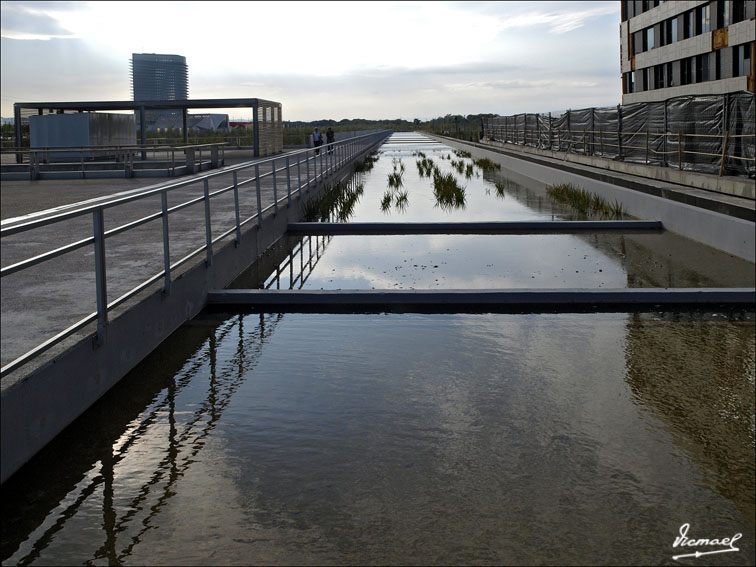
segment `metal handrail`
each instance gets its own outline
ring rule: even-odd
[[[301,150],[278,156],[236,165],[188,179],[79,207],[74,204],[65,210],[40,218],[21,217],[0,221],[0,238],[22,233],[89,215],[93,216],[93,235],[23,260],[0,269],[0,278],[10,275],[92,244],[95,249],[95,268],[97,311],[88,315],[0,369],[0,377],[5,376],[96,320],[98,324],[96,342],[100,345],[105,339],[104,329],[108,323],[108,313],[163,278],[165,294],[170,294],[171,273],[203,252],[207,254],[207,265],[212,264],[212,249],[215,244],[235,233],[238,242],[241,238],[241,227],[255,220],[260,226],[263,216],[272,209],[276,212],[280,204],[290,203],[293,192],[300,196],[303,189],[308,192],[313,184],[321,183],[342,167],[362,157],[386,138],[391,131],[383,131]],[[105,267],[105,244],[107,239],[160,218],[164,218],[163,231],[164,269],[108,303]],[[170,237],[167,220],[170,214],[201,202],[205,203],[204,209],[206,238],[205,243],[177,261],[170,263],[169,243]],[[102,222],[104,211],[160,194],[163,204],[161,210],[106,231]],[[234,190],[235,198],[235,225],[213,238],[210,223],[210,199]],[[257,205],[257,211],[246,219],[240,219],[238,189],[254,181]],[[201,182],[204,187],[204,194],[167,208],[167,199],[169,193]],[[262,208],[260,181],[272,176],[274,192],[273,203]],[[208,186],[210,179],[233,174],[233,183],[210,192]],[[277,192],[277,176],[285,172],[286,195],[279,196]],[[253,177],[238,181],[238,172],[254,171]],[[260,174],[260,166],[270,165],[270,171]],[[306,179],[301,180],[306,166]],[[292,168],[297,179],[292,180]],[[285,159],[285,166],[279,166]]]

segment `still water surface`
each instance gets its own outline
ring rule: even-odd
[[[185,325],[83,417],[2,488],[2,561],[3,565],[286,564],[675,564],[673,542],[686,522],[693,538],[721,538],[742,534],[737,550],[696,560],[696,565],[754,564],[754,382],[756,339],[753,313],[323,315],[325,314],[205,314]],[[543,283],[566,266],[585,275],[564,283],[620,286],[670,277],[706,283],[724,278],[691,253],[681,269],[670,270],[679,257],[648,234],[647,249],[662,267],[628,270],[630,254],[587,237],[563,236],[565,249],[584,243],[574,262],[555,255],[552,268],[531,264],[484,271],[485,264],[525,262],[522,255],[474,257],[485,236],[458,255],[436,252],[430,241],[371,243],[373,254],[345,259],[334,245],[351,237],[299,239],[272,262],[277,279],[261,268],[244,276],[253,286],[276,284],[300,286],[431,287],[440,274],[444,287],[525,286],[536,268]],[[382,257],[378,264],[403,267],[412,278],[386,277],[363,260]],[[562,245],[559,240],[511,245],[546,252]],[[748,282],[736,261],[719,269]],[[470,256],[471,263],[453,270],[447,266]],[[385,249],[397,253],[392,265]]]

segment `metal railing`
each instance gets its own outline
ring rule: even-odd
[[[93,246],[96,310],[9,363],[0,370],[0,377],[5,376],[92,323],[97,321],[96,346],[104,342],[109,313],[155,283],[162,281],[163,293],[170,294],[172,278],[177,269],[204,253],[206,266],[212,266],[214,245],[231,236],[237,244],[241,242],[242,228],[254,222],[260,228],[264,214],[271,212],[277,215],[279,206],[291,204],[291,200],[326,180],[341,168],[361,158],[383,141],[391,132],[385,131],[273,157],[225,168],[220,171],[114,198],[96,204],[57,213],[33,220],[7,219],[0,223],[1,239],[91,215],[93,228],[90,236],[0,268],[0,277],[5,277],[89,246]],[[108,298],[106,268],[107,240],[156,220],[162,220],[162,271],[153,275],[114,300]],[[204,204],[204,243],[177,261],[171,261],[169,215],[199,203]],[[105,231],[104,217],[106,209],[116,209],[133,202],[157,196],[161,198],[160,210]],[[220,228],[221,233],[213,236],[215,227],[211,226],[211,199],[233,192],[234,204],[233,226]],[[168,207],[168,194],[195,184],[202,184],[202,195]],[[242,220],[239,205],[240,192],[253,187],[256,209],[254,214]],[[261,184],[264,180],[272,186],[272,204],[262,207]],[[210,181],[230,174],[233,182],[211,192],[209,186]],[[241,173],[250,173],[250,177],[240,180]]]
[[[162,145],[140,145],[72,146],[29,148],[11,148],[2,150],[2,154],[14,154],[20,164],[28,164],[30,179],[35,181],[45,169],[65,169],[65,171],[77,171],[84,176],[85,172],[115,164],[124,169],[125,177],[132,177],[137,162],[163,161],[166,169],[174,175],[177,167],[186,166],[189,173],[199,171],[204,163],[213,168],[223,164],[225,157],[225,142],[170,146]],[[7,164],[11,168],[19,167],[18,164]]]

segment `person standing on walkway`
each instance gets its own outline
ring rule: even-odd
[[[315,154],[318,155],[320,151],[319,148],[323,143],[323,137],[316,126],[313,133],[313,142],[315,149]]]
[[[332,146],[335,140],[335,134],[332,129],[333,128],[329,127],[326,133],[327,143],[328,145],[327,150],[329,154],[333,153],[333,146]]]

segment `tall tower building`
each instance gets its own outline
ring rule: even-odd
[[[754,39],[756,35],[756,2],[743,0],[677,0],[673,1],[647,0],[621,0],[621,60],[623,104],[660,101],[679,96],[694,95],[716,95],[754,89]]]
[[[185,57],[178,55],[139,53],[133,53],[131,61],[131,72],[133,100],[180,100],[188,98],[188,72]],[[150,111],[146,113],[147,129],[152,129],[157,122],[161,120],[174,121],[181,116],[181,111]]]

